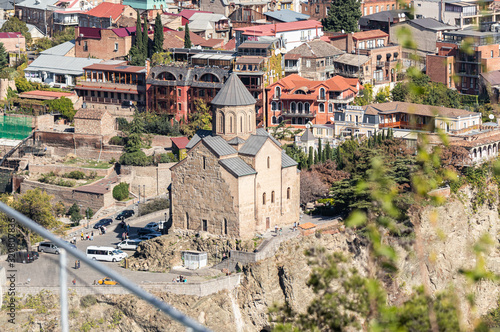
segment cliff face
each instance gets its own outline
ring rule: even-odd
[[[201,298],[160,293],[156,295],[215,331],[262,331],[268,328],[268,311],[271,306],[288,301],[294,310],[303,312],[314,295],[306,285],[311,269],[304,251],[311,248],[324,247],[328,253],[340,251],[352,258],[350,264],[364,273],[366,257],[363,248],[351,245],[355,239],[353,234],[347,232],[332,235],[310,236],[293,239],[282,245],[276,256],[243,268],[241,285],[232,292],[224,292]],[[418,230],[421,234],[424,264],[419,264],[418,255],[414,249],[415,241],[411,242],[408,251],[398,247],[399,258],[399,274],[389,291],[389,301],[397,303],[413,292],[414,287],[426,282],[432,291],[440,291],[453,287],[460,300],[459,305],[464,316],[464,326],[469,325],[475,317],[482,315],[495,306],[500,293],[495,283],[485,282],[472,286],[456,272],[461,268],[473,268],[476,258],[471,248],[483,234],[489,233],[497,244],[500,227],[496,203],[479,207],[474,214],[470,202],[474,194],[466,189],[459,200],[454,198],[441,207],[429,207],[424,210]],[[73,296],[70,309],[80,313],[71,317],[71,330],[77,330],[89,322],[93,322],[95,330],[118,331],[185,331],[182,327],[134,296],[98,296],[96,304],[83,308],[78,297]],[[500,257],[495,246],[486,259],[488,268],[500,274]],[[200,249],[211,250],[206,241],[222,245],[218,241],[191,238],[179,240],[178,245],[199,244]],[[157,252],[159,248],[145,249],[134,262],[143,267],[142,259],[148,261],[150,267],[165,268],[159,263],[151,264],[146,252]],[[469,308],[465,299],[467,292],[475,293],[477,306],[475,312]],[[49,321],[58,315],[58,311],[47,314],[34,314],[36,322]],[[170,247],[161,241],[161,247],[166,251]],[[4,312],[0,317],[0,325],[6,318]],[[228,249],[237,245],[225,243]],[[160,257],[153,257],[153,261],[160,262]],[[173,238],[169,238],[171,246],[175,242]],[[178,259],[171,257],[172,263]]]

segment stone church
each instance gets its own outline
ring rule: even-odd
[[[263,129],[256,129],[255,108],[256,101],[243,84],[237,75],[233,73],[212,101],[213,107],[213,116],[212,131],[200,130],[194,135],[187,146],[187,157],[171,167],[172,181],[170,189],[172,228],[177,229],[186,229],[246,239],[254,238],[256,232],[263,232],[276,226],[289,225],[299,221],[300,178],[296,162],[281,149],[281,144]]]

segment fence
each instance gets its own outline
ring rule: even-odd
[[[5,114],[2,118],[0,115],[0,138],[8,139],[21,140],[29,136],[32,130],[32,117],[19,117],[5,116]]]

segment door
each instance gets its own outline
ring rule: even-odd
[[[266,217],[266,229],[269,229],[270,227],[270,218],[268,217]]]
[[[202,227],[203,231],[208,231],[208,225],[207,220],[202,220]]]

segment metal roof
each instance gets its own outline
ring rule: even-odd
[[[286,9],[283,10],[282,10],[271,12],[266,12],[263,14],[273,19],[283,22],[293,22],[302,20],[306,20],[310,18],[310,16],[290,10]]]
[[[446,24],[440,22],[432,18],[418,18],[420,19],[416,19],[409,21],[412,25],[413,24],[417,25],[426,29],[439,31],[444,30],[458,30],[459,28],[460,27],[453,26]]]
[[[191,57],[193,59],[200,59],[219,60],[230,60],[234,59],[234,56],[225,54],[209,54],[199,53]]]
[[[235,73],[232,73],[226,82],[214,98],[211,103],[214,105],[227,106],[237,106],[254,105],[256,101]]]
[[[312,132],[312,130],[308,129],[306,129],[306,130],[303,135],[302,135],[300,139],[302,143],[303,142],[312,141],[316,139]]]
[[[207,136],[201,140],[205,143],[206,143],[209,148],[213,150],[215,154],[219,157],[227,155],[236,154],[237,152],[234,148],[225,141],[222,137],[218,136]]]
[[[233,157],[235,158],[231,158],[223,159],[219,160],[219,164],[221,164],[225,169],[236,177],[248,176],[249,175],[256,174],[257,172],[250,166],[240,158],[238,157]]]
[[[75,46],[75,41],[74,39],[58,45],[40,52],[40,54],[49,55],[59,55],[63,56],[65,55],[72,50]]]
[[[77,75],[83,75],[83,68],[95,63],[98,63],[102,61],[102,59],[85,58],[80,58],[57,55],[50,55],[42,54],[37,58],[24,70],[28,72],[38,71],[42,71],[60,74]]]
[[[282,168],[293,167],[293,166],[297,166],[298,164],[294,159],[287,155],[285,151],[283,149],[282,151]]]
[[[281,143],[271,135],[263,128],[258,128],[256,131],[256,135],[262,136],[266,136],[270,138],[276,145],[281,146]]]
[[[247,140],[244,145],[240,148],[239,152],[240,154],[251,155],[256,155],[260,150],[269,137],[270,136],[251,135]]]
[[[207,136],[211,136],[212,135],[212,131],[199,129],[199,130],[196,131],[195,135],[194,135],[186,146],[187,149],[191,149],[192,148],[203,138]]]
[[[239,137],[236,137],[228,141],[228,144],[232,145],[236,145],[245,143],[245,140]]]
[[[50,5],[54,5],[60,0],[26,0],[19,3],[16,3],[16,7],[19,6],[30,8],[45,10],[48,8],[46,7]]]

